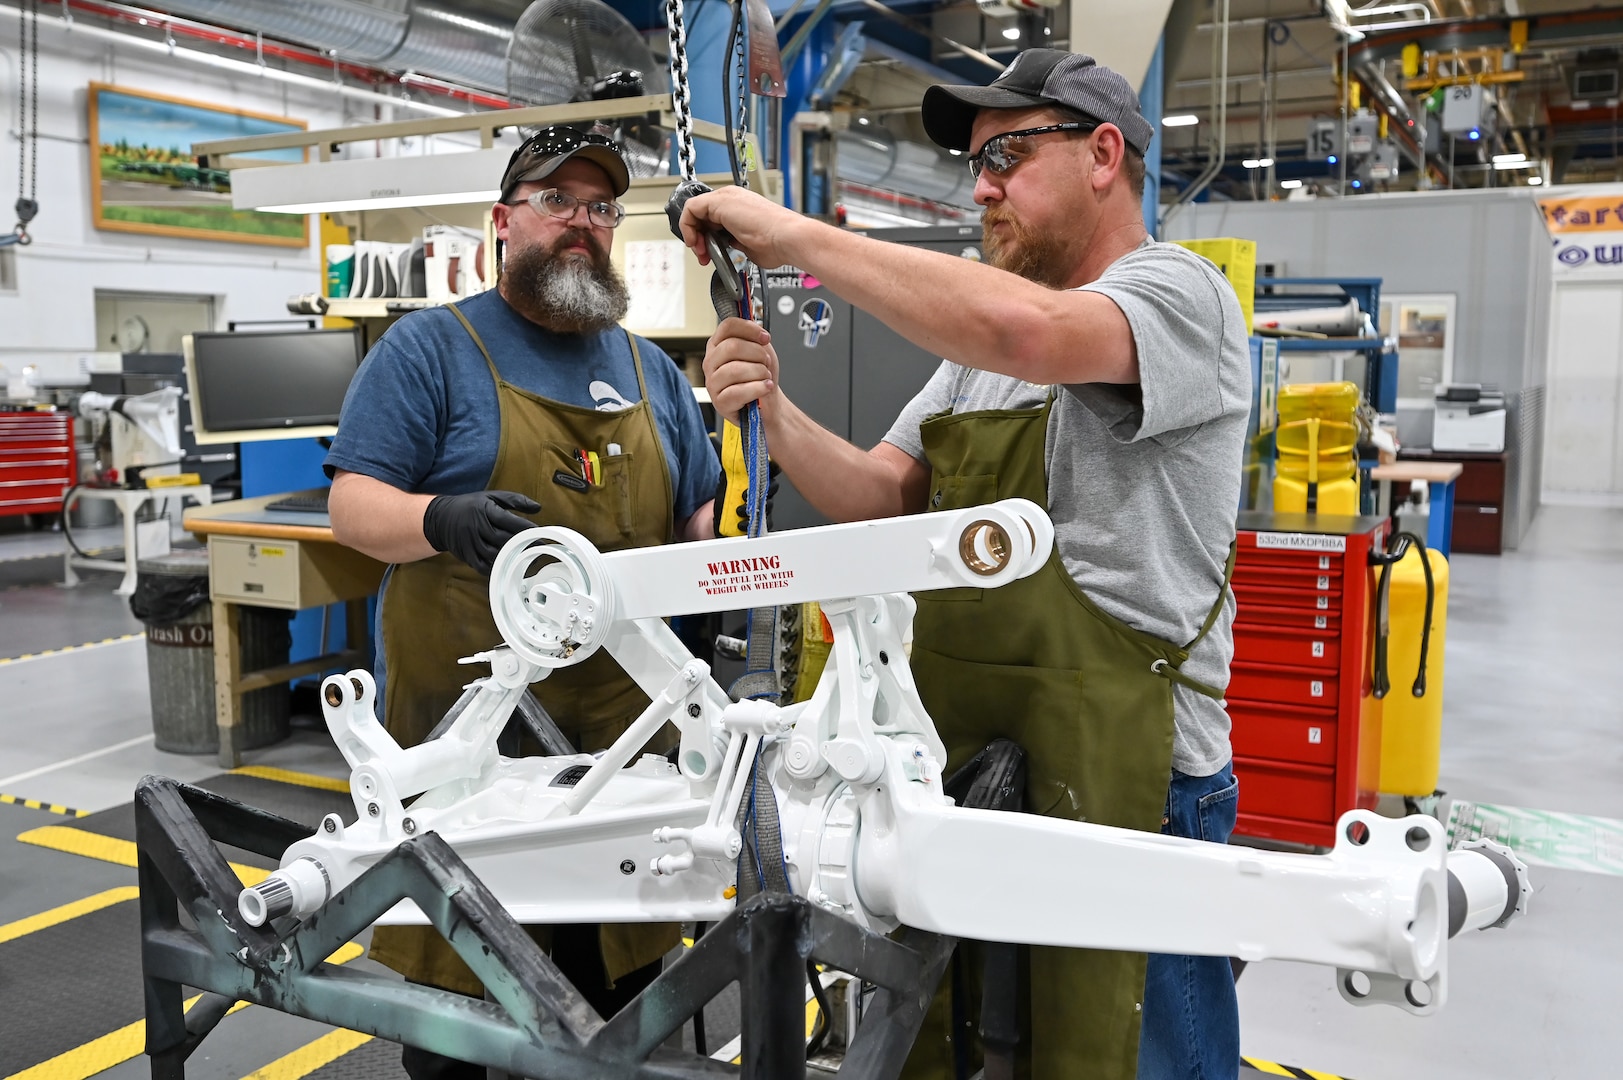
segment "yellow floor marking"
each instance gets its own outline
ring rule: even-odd
[[[137,866],[137,848],[134,842],[105,836],[66,826],[45,826],[19,834],[16,839],[21,842],[133,868]],[[268,876],[269,870],[233,863],[231,867],[245,885],[257,885]]]
[[[373,1036],[339,1028],[247,1075],[243,1080],[299,1080],[371,1040]]]
[[[62,816],[77,817],[84,817],[89,815],[90,811],[78,810],[56,804],[52,804],[7,794],[0,793],[0,803],[22,806],[29,809],[41,810]]]
[[[1332,1074],[1304,1068],[1301,1070],[1307,1073],[1314,1080],[1345,1080],[1337,1074]]]
[[[135,899],[139,893],[135,886],[124,886],[109,890],[0,926],[0,943],[4,943],[115,904]]]
[[[1275,1063],[1263,1060],[1246,1057],[1242,1057],[1243,1061],[1254,1069],[1264,1073],[1289,1077],[1294,1076],[1290,1071]]]
[[[350,788],[348,780],[265,766],[244,766],[231,770],[232,775],[242,775],[294,785],[349,794]]]
[[[144,1053],[146,1039],[144,1018],[12,1075],[4,1080],[84,1080]],[[341,964],[360,956],[364,949],[351,941],[327,958],[330,963]],[[248,1006],[248,1002],[238,1001],[227,1011],[230,1015]],[[185,1000],[183,1007],[188,1011],[201,999],[200,995]],[[287,1074],[288,1080],[293,1076],[302,1074]]]
[[[143,637],[145,633],[131,633],[86,643],[10,657],[0,658],[0,665],[32,660],[50,656],[61,655],[127,641]]]
[[[806,1002],[806,1037],[809,1042],[816,1029],[819,1012],[819,1006],[813,997]],[[741,1053],[731,1059],[731,1064],[740,1065],[742,1058]],[[736,1043],[741,1037],[734,1040]]]

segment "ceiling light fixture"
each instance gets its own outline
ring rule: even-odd
[[[1170,128],[1193,126],[1199,123],[1199,117],[1194,114],[1178,114],[1163,117],[1162,122],[1163,126]]]
[[[1523,162],[1527,160],[1526,154],[1521,153],[1510,153],[1504,154],[1494,155],[1492,160],[1496,166],[1502,163],[1508,163]]]
[[[1301,188],[1304,182],[1300,179],[1288,179],[1280,182],[1280,188],[1288,190],[1293,190]]]
[[[1538,163],[1522,158],[1518,160],[1500,160],[1496,158],[1493,163],[1493,168],[1498,171],[1513,170],[1535,168]]]
[[[232,169],[232,207],[290,214],[494,202],[500,194],[492,180],[501,176],[511,152],[505,148],[493,148],[468,152],[385,158],[362,158],[284,165],[269,165]]]
[[[1014,41],[1019,39],[1021,35],[1020,30],[1016,27],[1010,27],[1002,30],[1002,36],[1007,40]]]
[[[1274,159],[1270,158],[1262,158],[1260,159],[1246,159],[1242,161],[1242,166],[1249,170],[1271,168],[1274,164]]]
[[[1543,184],[1543,177],[1536,175],[1527,178],[1527,184],[1530,186],[1539,186]]]

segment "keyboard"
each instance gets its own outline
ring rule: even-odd
[[[324,491],[315,495],[297,495],[277,500],[267,504],[265,509],[272,511],[284,511],[300,513],[328,514],[328,492]]]

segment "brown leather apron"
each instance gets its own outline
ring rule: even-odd
[[[628,334],[641,397],[637,405],[613,414],[547,399],[503,381],[483,341],[456,305],[449,306],[484,356],[496,386],[500,428],[498,452],[486,489],[518,491],[542,504],[535,523],[573,528],[603,551],[664,544],[673,537],[673,499],[670,476],[648,393],[636,340]],[[447,552],[394,567],[381,601],[382,640],[386,660],[385,727],[402,747],[420,743],[481,671],[460,666],[456,660],[501,644],[490,610],[487,579]],[[600,652],[579,665],[559,669],[531,688],[568,738],[584,753],[608,748],[650,701],[610,655]],[[372,936],[371,957],[411,979],[477,996],[484,994],[481,984],[433,927],[378,927]],[[609,983],[660,958],[679,941],[679,928],[669,923],[603,926],[599,940]],[[580,491],[551,482],[558,469],[579,476],[576,448],[598,453],[603,483]],[[542,948],[550,948],[552,927],[528,928]],[[668,727],[649,747],[658,751],[675,739]],[[608,445],[617,444],[621,452],[610,457]]]

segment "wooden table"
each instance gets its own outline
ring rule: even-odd
[[[1456,462],[1436,462],[1399,461],[1394,463],[1376,466],[1371,472],[1372,481],[1382,484],[1382,505],[1384,510],[1389,501],[1386,497],[1391,482],[1423,482],[1428,484],[1430,503],[1427,542],[1427,547],[1448,557],[1451,552],[1455,481],[1464,473],[1464,466]]]
[[[220,734],[219,761],[223,767],[236,767],[242,763],[242,694],[338,667],[349,668],[370,666],[370,632],[366,600],[378,590],[386,565],[336,542],[326,514],[268,510],[268,503],[287,497],[286,493],[192,509],[184,514],[184,527],[209,543],[210,593],[213,604],[216,714]],[[241,670],[238,610],[242,605],[294,611],[345,602],[347,647],[341,651],[249,673]]]

